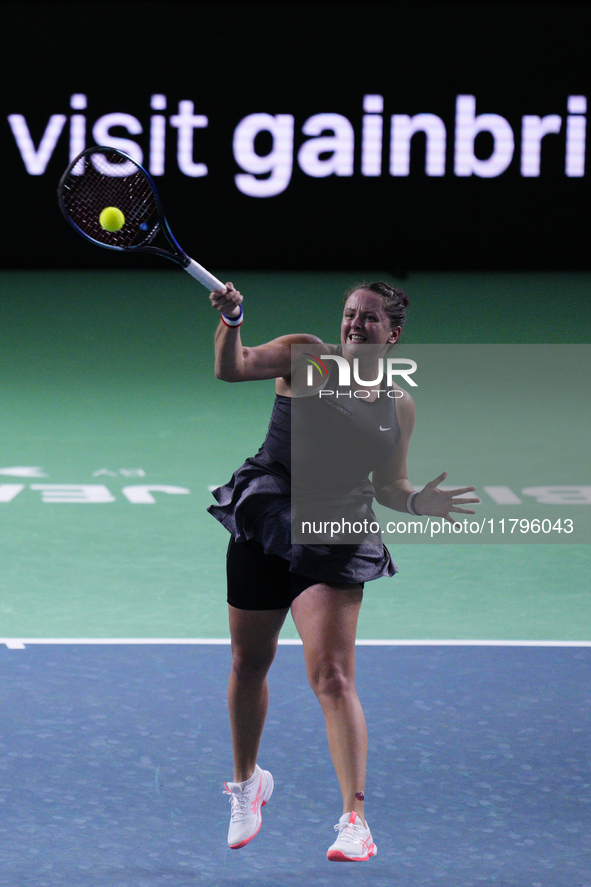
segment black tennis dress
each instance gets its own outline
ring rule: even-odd
[[[379,534],[362,535],[358,544],[292,544],[292,524],[294,512],[318,518],[337,514],[358,521],[376,521],[372,506],[375,491],[368,475],[390,459],[400,438],[394,390],[384,388],[373,403],[357,397],[351,389],[339,388],[336,367],[323,388],[333,394],[295,398],[276,395],[267,435],[258,453],[238,468],[229,482],[212,492],[218,504],[207,509],[231,534],[236,543],[254,538],[262,545],[266,553],[278,555],[289,562],[291,572],[328,584],[354,584],[396,574],[397,570]]]

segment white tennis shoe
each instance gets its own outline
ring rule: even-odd
[[[269,771],[264,771],[256,764],[255,774],[245,783],[225,783],[225,789],[224,793],[230,795],[231,811],[231,817],[228,835],[228,843],[231,849],[239,849],[251,841],[259,831],[262,823],[261,809],[271,797],[274,785],[273,778]]]
[[[377,855],[377,848],[373,841],[369,827],[365,827],[362,820],[355,811],[343,814],[335,828],[338,832],[338,836],[335,842],[327,851],[327,859],[331,861],[339,861],[343,862],[354,861],[366,861],[372,856]]]

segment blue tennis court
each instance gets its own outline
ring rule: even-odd
[[[358,647],[358,686],[369,726],[368,814],[379,855],[362,869],[330,864],[324,856],[341,809],[319,708],[306,682],[301,646],[283,645],[271,672],[271,705],[259,760],[275,774],[276,790],[264,813],[262,831],[250,845],[235,853],[227,848],[228,803],[221,790],[232,760],[224,696],[230,647],[220,644],[26,644],[23,649],[0,648],[3,683],[1,766],[0,885],[146,887],[169,885],[303,885],[363,882],[378,887],[447,884],[469,887],[483,883],[540,887],[583,887],[590,883],[590,792],[588,742],[591,720],[588,647],[403,645]]]

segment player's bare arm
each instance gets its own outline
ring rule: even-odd
[[[400,439],[392,456],[388,463],[372,473],[372,482],[376,491],[375,499],[378,503],[397,511],[406,512],[406,504],[409,494],[413,492],[413,487],[408,477],[407,462],[407,457],[410,440],[414,429],[416,415],[414,401],[409,393],[398,388],[402,392],[402,396],[397,398],[397,416],[401,434]]]
[[[372,479],[376,492],[376,501],[394,510],[408,513],[408,497],[415,491],[408,478],[407,465],[407,457],[408,447],[415,421],[415,407],[410,395],[405,391],[402,398],[397,401],[398,417],[401,430],[401,438],[392,459],[385,467],[373,473]],[[442,490],[437,486],[447,478],[447,472],[443,472],[418,492],[413,502],[413,511],[418,515],[426,515],[443,518],[452,524],[457,523],[450,513],[475,514],[474,510],[462,506],[480,503],[480,498],[461,498],[466,493],[475,491],[475,487],[467,487],[448,490]]]
[[[322,344],[321,340],[309,334],[294,334],[279,337],[259,346],[247,347],[242,344],[240,326],[227,326],[220,317],[220,323],[215,335],[215,373],[217,378],[229,382],[252,381],[268,379],[278,379],[277,392],[289,396],[290,392],[289,382],[291,370],[291,346],[295,344]],[[234,287],[232,283],[228,281],[225,291],[217,290],[210,293],[210,301],[216,310],[230,318],[239,317],[243,297]]]

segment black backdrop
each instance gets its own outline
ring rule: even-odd
[[[72,115],[85,119],[87,144],[93,144],[92,129],[98,119],[115,112],[136,118],[143,132],[133,135],[119,125],[110,128],[111,136],[133,139],[149,161],[151,115],[165,118],[165,173],[155,178],[173,230],[188,253],[211,268],[324,269],[590,269],[588,193],[591,161],[575,160],[576,175],[565,175],[568,96],[591,97],[588,41],[591,19],[589,4],[500,2],[287,2],[214,2],[210,0],[37,2],[2,3],[0,154],[4,211],[1,217],[2,267],[137,267],[157,260],[117,255],[88,244],[74,234],[59,214],[55,193],[58,180],[69,159]],[[293,117],[293,151],[287,137],[282,154],[284,189],[271,196],[249,196],[237,187],[235,176],[249,172],[238,164],[232,150],[237,126],[252,113]],[[475,114],[500,114],[514,134],[514,155],[506,168],[494,175],[457,175],[456,97],[475,96]],[[426,136],[418,132],[411,141],[409,175],[389,173],[390,116],[428,114],[439,117],[447,136],[444,175],[425,174]],[[299,147],[311,137],[301,132],[306,120],[318,114],[339,114],[345,128],[342,175],[313,176],[298,161]],[[361,174],[363,103],[366,95],[383,96],[384,131],[381,175]],[[522,116],[560,116],[560,131],[543,138],[539,176],[522,175]],[[207,165],[207,176],[182,173],[177,160],[178,129],[169,122],[182,102],[192,101],[194,113],[209,121],[188,133],[193,140],[190,162]],[[501,146],[483,131],[473,139],[473,156],[485,162]],[[244,149],[265,156],[277,145],[264,131]],[[71,95],[86,95],[86,108],[71,108]],[[151,108],[152,95],[166,96],[166,109]],[[49,148],[51,118],[62,131]],[[318,153],[317,165],[334,157]],[[352,174],[348,152],[354,141]],[[45,134],[47,156],[39,149]]]

